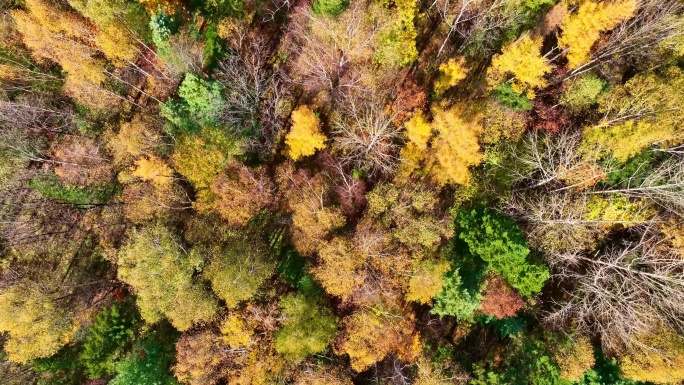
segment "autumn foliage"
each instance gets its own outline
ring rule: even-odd
[[[671,384],[684,382],[684,4],[681,0],[370,0],[254,1],[232,0],[0,0],[0,384],[5,385],[262,385],[281,384],[304,385],[520,385]]]

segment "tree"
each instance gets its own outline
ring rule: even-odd
[[[533,264],[528,261],[529,250],[520,227],[510,218],[502,216],[486,208],[476,208],[469,211],[460,211],[456,220],[460,230],[458,237],[467,244],[470,252],[487,262],[492,271],[503,276],[509,284],[519,291],[523,296],[528,297],[541,290],[544,283],[549,277],[549,272],[547,266]]]
[[[63,310],[57,307],[52,298],[39,286],[30,282],[22,282],[0,290],[0,331],[8,333],[9,337],[4,347],[10,361],[24,364],[37,358],[48,357],[54,354],[70,340],[70,322]]]
[[[93,32],[84,20],[77,15],[41,0],[30,0],[26,2],[28,11],[12,10],[12,16],[15,21],[17,29],[21,34],[24,44],[31,50],[34,57],[43,63],[47,60],[58,63],[68,75],[64,84],[64,91],[84,104],[103,110],[114,107],[118,104],[121,97],[105,89],[100,86],[107,78],[104,62],[96,57],[97,50],[89,46],[87,42],[91,37]]]
[[[660,384],[668,384],[680,382],[684,379],[684,371],[681,364],[684,363],[684,342],[681,336],[670,330],[664,329],[661,327],[654,330],[650,333],[633,337],[642,339],[644,344],[650,348],[644,350],[640,349],[629,351],[619,359],[622,372],[626,378],[638,381],[648,382]]]
[[[147,10],[151,13],[156,12],[161,8],[166,12],[172,14],[181,10],[185,8],[183,4],[180,0],[140,0],[140,3],[146,6]]]
[[[413,315],[385,309],[381,306],[373,309],[360,310],[342,320],[342,330],[335,345],[335,353],[340,354],[346,354],[350,357],[352,369],[358,372],[363,371],[372,365],[386,357],[389,353],[396,352],[401,357],[408,359],[414,358],[419,354],[420,344],[416,339],[417,333],[414,329]]]
[[[376,96],[365,98],[352,96],[343,98],[340,109],[333,120],[334,149],[344,164],[366,172],[372,177],[391,175],[396,166],[398,149],[397,142],[400,136],[400,128],[393,123],[395,117],[388,114],[384,100]]]
[[[162,145],[161,134],[155,124],[151,121],[143,116],[136,116],[129,122],[121,122],[118,132],[108,131],[104,134],[107,148],[111,154],[116,165],[129,165],[134,160],[148,154],[152,153],[155,148]]]
[[[276,180],[281,194],[289,210],[292,214],[292,239],[295,249],[303,255],[312,255],[320,249],[332,231],[343,226],[347,222],[340,208],[331,205],[330,180],[323,174],[319,173],[312,176],[304,170],[295,170],[291,164],[285,164],[276,171]]]
[[[561,383],[560,370],[551,357],[543,341],[539,336],[532,334],[519,334],[511,337],[500,355],[500,360],[487,359],[485,365],[479,364],[474,367],[474,378],[470,381],[474,385],[506,384],[515,385],[548,385]]]
[[[394,87],[394,98],[390,106],[390,114],[395,117],[393,122],[398,126],[410,119],[415,114],[427,107],[427,94],[428,90],[423,86],[419,85],[413,76],[409,75],[404,78],[402,82]]]
[[[439,66],[439,78],[435,81],[434,86],[435,93],[439,95],[443,94],[448,89],[454,86],[466,77],[469,70],[465,65],[465,59],[463,58],[458,59],[452,58]]]
[[[230,312],[221,325],[222,340],[229,345],[230,349],[223,349],[226,364],[223,377],[227,383],[246,384],[255,383],[259,384],[280,383],[285,382],[287,373],[284,360],[275,350],[273,339],[273,333],[277,330],[278,324],[279,307],[277,303],[273,302],[263,305],[256,305],[250,302],[238,312]]]
[[[87,329],[82,351],[79,357],[79,362],[83,364],[90,378],[99,378],[113,375],[115,371],[115,362],[117,358],[123,356],[128,343],[133,339],[136,328],[140,320],[130,303],[116,303],[102,309],[93,322]]]
[[[566,16],[565,20],[560,26],[562,33],[558,38],[558,44],[562,49],[567,51],[568,67],[574,69],[589,61],[591,48],[600,37],[601,32],[610,31],[620,23],[630,18],[634,15],[637,5],[636,1],[632,0],[619,1],[610,3],[589,1],[584,2],[580,5],[576,14]]]
[[[631,243],[614,244],[590,257],[579,255],[569,256],[565,275],[574,281],[574,288],[562,306],[548,315],[547,321],[559,325],[571,320],[579,332],[600,334],[603,347],[610,350],[633,349],[651,349],[644,340],[636,338],[641,335],[648,335],[655,324],[677,331],[681,329],[679,298],[682,284],[681,271],[682,260],[676,252],[660,245],[655,237],[645,227],[632,229],[639,237],[640,241]]]
[[[274,186],[264,168],[252,170],[243,165],[230,164],[225,173],[218,176],[211,186],[211,193],[213,201],[212,206],[217,213],[231,225],[236,226],[242,226],[262,209],[272,204]],[[197,202],[196,207],[200,210],[205,202]]]
[[[83,187],[87,185],[101,183],[109,182],[113,175],[111,161],[105,157],[96,141],[90,138],[79,136],[67,136],[61,140],[53,142],[48,154],[54,159],[55,164],[55,174],[59,177],[61,181],[69,185]]]
[[[210,261],[201,274],[210,281],[213,289],[217,296],[226,302],[226,306],[230,309],[237,307],[240,303],[249,300],[254,297],[259,289],[275,273],[274,258],[274,252],[269,245],[254,235],[244,234],[233,237],[223,248],[214,247],[209,249],[202,247],[194,247],[190,254],[191,258]]]
[[[398,36],[380,33],[389,30],[395,21],[401,29],[399,21],[386,14],[380,4],[373,4],[367,8],[363,4],[351,2],[349,8],[335,18],[325,17],[317,17],[304,8],[293,13],[288,27],[284,45],[294,58],[290,63],[289,68],[294,81],[313,94],[323,90],[331,92],[330,96],[334,97],[354,92],[359,89],[375,88],[381,81],[373,70],[375,63],[375,55],[383,37],[396,40]],[[387,41],[388,54],[403,55],[401,44]],[[405,3],[412,7],[410,1]]]
[[[212,319],[217,311],[217,302],[193,277],[196,271],[201,267],[202,261],[192,254],[188,255],[177,236],[160,224],[150,224],[138,230],[132,229],[128,234],[128,242],[118,251],[118,277],[132,287],[137,295],[137,305],[144,320],[150,323],[158,322],[166,316],[178,330],[187,330],[195,324]]]
[[[396,8],[390,11],[386,16],[393,23],[385,30],[381,30],[377,37],[378,41],[375,51],[375,56],[380,65],[402,67],[411,64],[417,60],[418,56],[418,51],[416,47],[416,39],[418,34],[414,24],[418,13],[418,6],[417,1],[411,0],[395,0],[394,4]]]
[[[552,264],[558,262],[558,257],[565,255],[571,255],[575,252],[579,252],[592,250],[604,234],[608,226],[616,226],[622,224],[618,222],[604,222],[600,220],[588,219],[586,211],[590,197],[585,195],[580,195],[569,193],[548,194],[544,191],[539,193],[517,194],[507,202],[507,211],[521,221],[527,223],[526,232],[527,239],[533,247],[544,252],[547,259]]]
[[[303,105],[292,111],[292,126],[290,131],[286,137],[285,142],[288,147],[288,156],[295,161],[307,156],[313,155],[317,149],[321,149],[325,148],[325,143],[326,137],[321,132],[320,128],[321,124],[320,120],[308,106]]]
[[[171,158],[175,169],[189,180],[197,190],[209,188],[218,176],[225,168],[228,161],[228,156],[217,146],[205,142],[201,137],[193,135],[194,136],[183,136],[174,147],[174,152]]]
[[[430,304],[435,296],[442,291],[445,283],[445,274],[450,268],[449,264],[445,262],[437,262],[429,261],[423,261],[410,278],[408,290],[406,296],[406,301],[415,301],[422,304]]]
[[[484,314],[495,317],[500,320],[506,317],[514,317],[519,310],[523,308],[524,304],[523,300],[519,293],[513,290],[501,276],[495,275],[490,275],[486,280],[486,286],[483,292],[483,297],[480,310]]]
[[[473,120],[464,120],[456,107],[446,110],[436,107],[433,111],[433,120],[432,125],[436,135],[432,143],[433,155],[436,161],[431,170],[434,179],[441,185],[453,183],[468,185],[470,181],[470,174],[469,167],[481,163],[482,156],[477,138],[482,129],[478,122]]]
[[[494,89],[493,96],[502,104],[516,111],[528,111],[532,109],[532,103],[528,95],[515,90],[510,83],[503,83]]]
[[[436,198],[436,187],[427,182],[410,182],[405,184],[380,184],[373,190],[366,194],[368,205],[365,216],[369,222],[376,226],[387,229],[393,239],[408,248],[416,259],[426,256],[431,256],[436,253],[443,240],[450,238],[453,234],[452,218]]]
[[[554,359],[560,369],[560,374],[562,378],[571,381],[576,382],[580,381],[584,377],[584,373],[594,367],[595,362],[594,353],[594,349],[589,338],[579,335],[572,338],[562,339],[560,338],[552,343],[550,349]]]
[[[345,370],[338,367],[332,367],[329,365],[324,366],[320,365],[314,366],[308,365],[303,368],[301,372],[295,375],[294,385],[352,385],[353,383],[349,374],[345,372]]]
[[[678,139],[677,130],[681,120],[681,114],[679,108],[675,106],[682,100],[682,94],[678,91],[684,82],[684,74],[678,69],[668,69],[664,78],[651,73],[636,76],[621,86],[616,87],[599,100],[599,110],[604,113],[604,118],[595,126],[589,126],[584,129],[583,147],[586,152],[592,153],[591,148],[599,146],[603,156],[610,155],[623,162],[654,143]]]
[[[98,27],[98,32],[95,42],[106,57],[116,64],[123,64],[133,62],[140,53],[140,46],[138,39],[146,40],[149,18],[144,9],[141,5],[131,1],[119,0],[112,1],[98,0],[69,0],[69,4]]]
[[[435,304],[430,312],[443,317],[448,315],[457,317],[462,320],[473,321],[475,313],[481,308],[482,297],[479,290],[473,293],[472,291],[462,287],[461,278],[457,269],[449,273],[446,277],[442,290],[434,298]]]
[[[611,33],[594,46],[590,61],[569,72],[567,76],[575,76],[590,70],[600,65],[612,65],[616,68],[621,67],[616,65],[616,61],[629,60],[643,61],[656,60],[661,60],[664,47],[666,51],[673,48],[684,30],[684,19],[672,17],[672,15],[680,14],[683,5],[677,1],[665,0],[655,1],[639,2],[633,18],[626,22],[618,23],[616,27],[612,28]]]
[[[562,106],[574,113],[579,113],[586,110],[598,101],[601,94],[607,85],[605,81],[597,76],[592,74],[587,74],[571,79],[568,83],[559,101]]]
[[[183,334],[176,344],[176,354],[175,358],[176,362],[172,369],[175,376],[181,383],[191,385],[213,385],[219,382],[222,377],[222,372],[228,364],[228,353],[233,353],[230,348],[221,338],[219,335],[209,330],[205,330],[198,333],[188,334]]]
[[[328,307],[319,305],[315,298],[308,298],[303,295],[289,295],[281,299],[280,304],[284,321],[281,329],[275,333],[275,347],[277,351],[290,361],[297,362],[301,361],[311,354],[323,352],[336,336],[337,320]]]
[[[344,238],[338,237],[323,245],[318,252],[321,262],[310,271],[329,294],[339,297],[343,300],[347,300],[356,288],[362,285],[366,276],[362,268],[367,257],[355,250],[349,241]]]
[[[162,114],[174,123],[178,127],[187,131],[192,131],[196,130],[192,124],[195,123],[201,126],[215,126],[218,122],[219,117],[225,107],[223,92],[223,88],[220,83],[210,80],[206,80],[198,77],[192,73],[188,73],[179,87],[178,94],[182,99],[179,101],[168,101],[163,105]],[[193,121],[187,122],[188,117]]]
[[[232,34],[238,37],[231,42],[231,47],[236,47],[236,53],[230,55],[219,63],[213,77],[224,86],[225,107],[220,116],[221,123],[227,126],[231,135],[239,137],[245,149],[267,156],[273,153],[273,149],[282,134],[281,132],[285,126],[287,115],[292,107],[288,93],[289,89],[282,70],[276,66],[271,66],[271,47],[267,39],[259,37],[249,37],[241,32]]]
[[[147,385],[165,384],[172,385],[178,385],[178,383],[169,370],[169,366],[173,360],[174,356],[174,344],[177,334],[170,326],[162,324],[158,327],[147,332],[141,338],[137,340],[128,356],[116,363],[116,367],[117,375],[108,383],[114,385],[128,385],[132,384]]]
[[[139,158],[129,170],[131,176],[150,183],[155,189],[162,191],[167,191],[171,190],[173,183],[173,171],[164,160],[154,155],[150,155],[146,157]]]
[[[492,63],[487,72],[487,79],[490,89],[494,89],[501,84],[509,81],[513,90],[518,93],[525,93],[529,99],[534,99],[534,89],[547,86],[544,77],[547,73],[550,73],[552,68],[546,59],[539,54],[542,46],[542,39],[526,34],[504,46],[501,54],[495,55],[492,59]]]
[[[416,147],[419,151],[426,151],[428,144],[428,142],[432,135],[432,128],[422,111],[417,111],[404,125],[409,143]]]
[[[122,196],[122,200],[125,204],[124,209],[127,218],[135,223],[143,223],[157,217],[165,216],[174,210],[179,210],[188,207],[187,197],[182,196],[186,194],[176,182],[173,170],[165,160],[155,155],[150,155],[145,157],[138,158],[133,165],[119,173],[118,180],[125,185]]]

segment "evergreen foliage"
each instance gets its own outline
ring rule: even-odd
[[[493,272],[500,274],[515,288],[524,296],[528,297],[541,290],[545,281],[549,278],[549,272],[547,267],[531,263],[528,257],[530,252],[521,230],[517,223],[511,219],[500,215],[487,208],[475,208],[469,211],[460,211],[456,220],[460,230],[458,237],[467,244],[471,253],[485,261]]]

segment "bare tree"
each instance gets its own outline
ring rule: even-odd
[[[596,159],[599,149],[594,149],[589,152],[580,150],[580,145],[582,141],[582,132],[568,128],[556,134],[545,133],[532,130],[523,139],[522,144],[510,144],[510,152],[514,160],[507,165],[503,165],[516,182],[523,182],[524,189],[531,189],[551,186],[560,190],[568,190],[585,188],[598,182],[611,170],[610,164],[599,167],[586,160],[589,159]]]
[[[591,257],[576,255],[571,259],[581,261],[581,268],[562,270],[562,279],[571,279],[575,282],[574,289],[566,293],[568,299],[556,310],[547,315],[546,320],[553,324],[563,324],[569,322],[583,332],[600,334],[605,349],[614,351],[625,347],[634,348],[649,348],[632,337],[647,332],[660,325],[681,332],[684,327],[684,260],[681,255],[664,244],[647,226],[639,230],[637,241],[611,246]]]
[[[345,97],[340,105],[338,114],[333,118],[333,132],[336,148],[343,163],[367,171],[372,176],[391,175],[397,166],[398,160],[399,142],[402,130],[393,123],[395,116],[389,115],[385,108],[384,100],[377,96],[366,99],[359,97],[352,96]]]
[[[73,111],[67,103],[55,102],[49,102],[39,97],[28,95],[14,100],[0,99],[0,129],[3,130],[13,128],[25,130],[36,133],[52,132],[54,133],[67,131],[72,127],[75,115]]]
[[[372,17],[362,3],[352,2],[350,8],[336,18],[320,17],[313,15],[304,7],[295,8],[284,42],[285,49],[292,53],[293,59],[289,68],[289,72],[294,82],[303,86],[309,91],[314,93],[323,90],[334,91],[338,89],[343,93],[350,89],[361,89],[378,77],[372,69],[373,60],[373,41],[380,31],[389,27],[391,20],[371,20]]]
[[[281,105],[286,92],[280,71],[269,66],[270,51],[265,41],[259,38],[249,39],[243,35],[237,38],[238,44],[236,52],[219,64],[219,68],[216,74],[216,79],[224,85],[226,102],[220,120],[224,123],[238,136],[253,138],[245,144],[250,150],[265,153],[270,152],[276,137],[284,125],[283,113]]]
[[[442,1],[436,0],[430,5],[429,10],[435,10],[438,14],[441,20],[448,28],[448,32],[441,45],[437,53],[439,58],[454,32],[464,37],[469,32],[469,28],[463,28],[462,26],[476,18],[480,13],[473,10],[478,0],[457,0],[455,5],[451,0],[444,0]]]
[[[435,0],[428,6],[428,11],[436,12],[441,24],[445,29],[446,33],[437,52],[437,59],[446,51],[449,43],[456,37],[459,43],[456,47],[460,52],[471,44],[479,44],[483,55],[488,55],[492,54],[497,42],[501,39],[504,31],[512,26],[521,22],[525,15],[520,6],[515,6],[511,0]]]

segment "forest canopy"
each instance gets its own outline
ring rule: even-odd
[[[684,5],[677,0],[0,0],[0,384],[5,385],[367,385],[647,385],[684,383]]]

